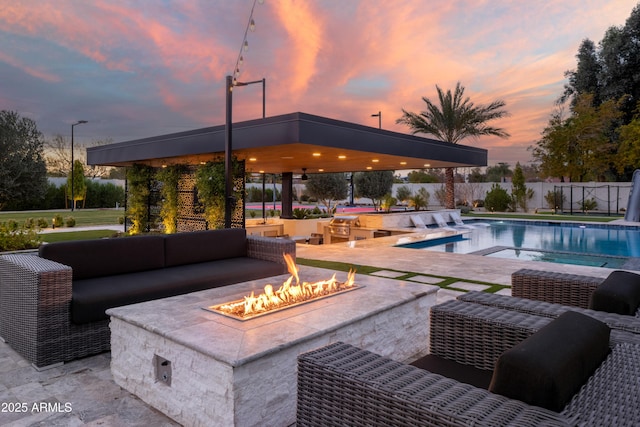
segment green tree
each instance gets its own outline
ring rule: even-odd
[[[407,177],[408,183],[435,183],[440,182],[437,177],[423,170],[416,170],[408,173]]]
[[[505,182],[507,177],[511,177],[513,174],[508,163],[501,162],[493,166],[487,167],[486,180],[488,182]]]
[[[523,170],[519,162],[517,162],[514,171],[512,181],[512,196],[514,203],[514,207],[520,206],[526,213],[528,206],[528,201],[533,197],[534,193],[532,189],[528,188],[525,183],[525,178]]]
[[[615,160],[616,169],[621,173],[626,171],[631,172],[640,165],[640,114],[637,114],[631,122],[619,128],[620,141],[618,151]]]
[[[127,218],[131,221],[131,225],[128,230],[129,234],[134,235],[150,230],[152,226],[149,211],[151,189],[154,173],[154,169],[150,166],[139,164],[135,164],[127,169],[127,182],[128,189],[126,214]]]
[[[46,166],[43,157],[43,136],[32,119],[20,117],[17,112],[2,110],[0,114],[0,211],[9,205],[14,209],[30,208],[44,198],[47,189]]]
[[[577,69],[565,72],[565,77],[569,80],[565,86],[565,90],[560,99],[561,104],[567,100],[571,99],[571,105],[575,105],[580,94],[585,93],[590,93],[594,95],[593,102],[595,106],[600,104],[601,97],[600,93],[601,89],[600,81],[600,77],[603,71],[594,42],[589,39],[584,39],[581,44],[577,56]]]
[[[419,114],[403,110],[403,115],[396,123],[408,125],[413,134],[422,133],[432,135],[444,142],[456,144],[467,138],[478,138],[482,136],[491,135],[506,138],[510,135],[502,128],[490,126],[486,123],[507,116],[508,112],[502,108],[507,104],[501,100],[494,101],[488,105],[475,105],[468,97],[464,97],[465,88],[458,82],[453,94],[449,89],[445,94],[436,84],[439,101],[439,106],[426,97],[422,98],[426,105],[426,110]],[[446,168],[445,173],[446,199],[445,208],[455,208],[454,168]]]
[[[71,202],[74,209],[77,207],[77,201],[84,200],[86,196],[87,186],[85,181],[84,166],[80,160],[74,160],[73,177],[70,170],[67,178],[67,197]],[[71,193],[73,188],[73,194]]]
[[[332,213],[332,202],[335,200],[342,200],[347,198],[348,194],[348,184],[344,173],[325,173],[323,174],[310,174],[308,179],[306,182],[306,190],[309,195],[322,203],[326,208],[328,213]]]
[[[160,213],[164,227],[164,232],[171,235],[177,231],[177,222],[179,210],[179,183],[181,176],[185,171],[184,165],[171,165],[160,169],[156,173],[156,179],[161,182],[160,192],[162,197]]]
[[[375,209],[379,206],[382,199],[391,192],[393,184],[393,171],[368,171],[366,172],[360,172],[355,174],[354,179],[355,190],[357,197],[371,198]]]
[[[479,183],[486,182],[487,178],[487,175],[480,170],[481,169],[476,167],[472,169],[468,177],[469,182],[472,183]]]
[[[396,190],[396,199],[403,203],[410,199],[411,195],[412,197],[412,192],[410,188],[404,185],[403,186],[399,186]]]
[[[549,124],[542,133],[542,137],[533,149],[532,156],[539,161],[542,173],[548,176],[563,177],[568,176],[571,182],[582,182],[592,180],[603,181],[606,174],[614,161],[617,147],[613,140],[612,130],[621,114],[619,101],[608,100],[597,106],[593,106],[593,95],[587,93],[579,95],[575,104],[571,109],[572,115],[564,120],[560,112],[552,116]]]

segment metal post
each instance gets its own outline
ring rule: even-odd
[[[266,174],[262,172],[262,213],[263,223],[266,224],[266,202],[265,198],[266,182]]]
[[[226,91],[226,109],[225,132],[225,225],[224,223],[225,228],[231,228],[231,220],[233,208],[233,178],[232,155],[232,89],[233,87],[232,76],[226,76],[225,93]]]
[[[263,119],[266,118],[266,78],[263,78],[262,80],[263,98],[263,110],[262,108],[263,114]]]

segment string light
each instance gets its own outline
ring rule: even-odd
[[[233,79],[233,85],[235,86],[237,83],[237,79],[240,74],[240,67],[244,61],[243,52],[247,52],[249,48],[249,44],[248,42],[247,35],[249,31],[255,31],[256,25],[255,21],[253,17],[255,7],[256,3],[263,4],[265,0],[254,0],[248,22],[245,31],[243,41],[241,45],[237,60],[234,68]]]

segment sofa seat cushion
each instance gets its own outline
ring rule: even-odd
[[[446,359],[436,355],[429,354],[411,363],[412,366],[453,379],[459,382],[472,385],[479,388],[488,389],[492,377],[493,371],[476,368],[476,367],[459,363],[452,360]]]
[[[281,274],[285,272],[282,264],[246,257],[229,259],[127,274],[87,279],[73,282],[71,309],[72,320],[76,325],[109,318],[104,311],[110,308],[188,293],[202,290]]]
[[[528,338],[502,354],[497,361],[489,391],[533,405],[560,412],[608,355],[610,328],[605,324],[584,314],[569,311],[562,314]]]
[[[165,235],[165,266],[169,267],[225,259],[247,256],[246,241],[246,230],[238,228],[191,232],[180,233]]]
[[[589,308],[595,310],[626,315],[635,315],[640,305],[640,275],[625,271],[614,271],[600,284],[592,294],[590,299]]]
[[[61,242],[40,245],[39,251],[40,257],[66,265],[72,268],[73,280],[78,280],[157,269],[164,267],[164,239],[162,235],[147,235],[143,236],[137,236],[101,239]]]

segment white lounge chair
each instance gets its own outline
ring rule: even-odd
[[[457,211],[453,211],[449,213],[452,220],[453,220],[456,225],[457,226],[471,229],[479,227],[486,227],[490,225],[491,224],[485,223],[474,223],[473,225],[464,223],[460,215]]]
[[[440,213],[432,213],[431,215],[433,220],[435,221],[439,228],[441,228],[447,230],[455,230],[455,228],[449,226],[448,224]]]

